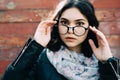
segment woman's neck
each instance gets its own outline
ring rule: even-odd
[[[68,49],[76,52],[79,53],[81,52],[81,50],[80,46],[75,46],[77,47],[68,47]]]

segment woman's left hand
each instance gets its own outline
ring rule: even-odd
[[[103,61],[107,61],[111,56],[112,58],[112,54],[107,40],[106,39],[105,35],[100,31],[94,27],[91,27],[90,25],[90,30],[92,30],[96,35],[98,42],[98,47],[96,47],[92,39],[89,40],[89,43],[94,53],[94,54],[98,60],[102,62]]]

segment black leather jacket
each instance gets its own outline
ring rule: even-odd
[[[21,51],[19,55],[7,68],[4,75],[3,76],[2,80],[67,80],[64,76],[60,75],[49,61],[46,55],[45,48],[40,45],[32,39],[29,39],[27,43],[25,45]],[[103,65],[100,61],[99,64],[100,79],[98,80],[119,80],[117,79],[118,71],[119,71],[118,68],[118,59],[116,58],[111,58],[104,64]]]

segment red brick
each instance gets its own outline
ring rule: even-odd
[[[101,9],[103,10],[99,9],[97,10],[96,11],[96,15],[98,19],[98,20],[103,22],[104,21],[120,21],[120,9]]]
[[[39,23],[1,23],[0,26],[0,35],[5,35],[3,36],[8,35],[30,35],[34,34],[35,31],[37,26],[38,26]]]
[[[10,61],[15,59],[21,50],[23,48],[18,48],[8,47],[6,48],[0,48],[0,60],[6,60]]]
[[[0,60],[0,73],[4,73],[6,68],[7,68],[8,65],[11,61]]]
[[[120,22],[116,21],[112,22],[100,22],[100,24],[99,28],[104,34],[109,35],[120,35]]]
[[[22,47],[28,39],[30,36],[17,36],[11,35],[8,35],[4,36],[0,36],[0,46],[1,48],[8,47]]]
[[[5,9],[3,10],[8,9],[30,9],[43,8],[47,8],[51,9],[52,8],[57,4],[59,0],[48,0],[50,1],[46,0],[33,0],[35,1],[31,0],[23,0],[25,1],[19,0],[11,0],[13,1],[9,0],[3,0],[1,1],[0,2],[0,9]]]
[[[15,10],[1,11],[0,14],[0,22],[39,22],[42,20],[40,19],[45,19],[48,15],[50,12],[50,10],[44,9],[38,9],[36,10]]]
[[[110,46],[112,47],[116,47],[120,48],[120,35],[110,35],[105,37],[107,38],[107,39]]]
[[[112,50],[113,56],[114,56],[120,59],[120,47],[111,47],[111,52]]]
[[[94,3],[92,4],[96,7],[94,8],[111,8],[109,9],[114,8],[120,8],[120,0],[113,0],[115,1],[111,0],[92,0],[90,1]]]

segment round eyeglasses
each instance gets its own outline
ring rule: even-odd
[[[70,29],[72,29],[74,35],[79,36],[83,36],[89,28],[90,27],[85,28],[87,27],[81,26],[70,27],[67,25],[59,25],[59,33],[63,35],[67,34]]]

